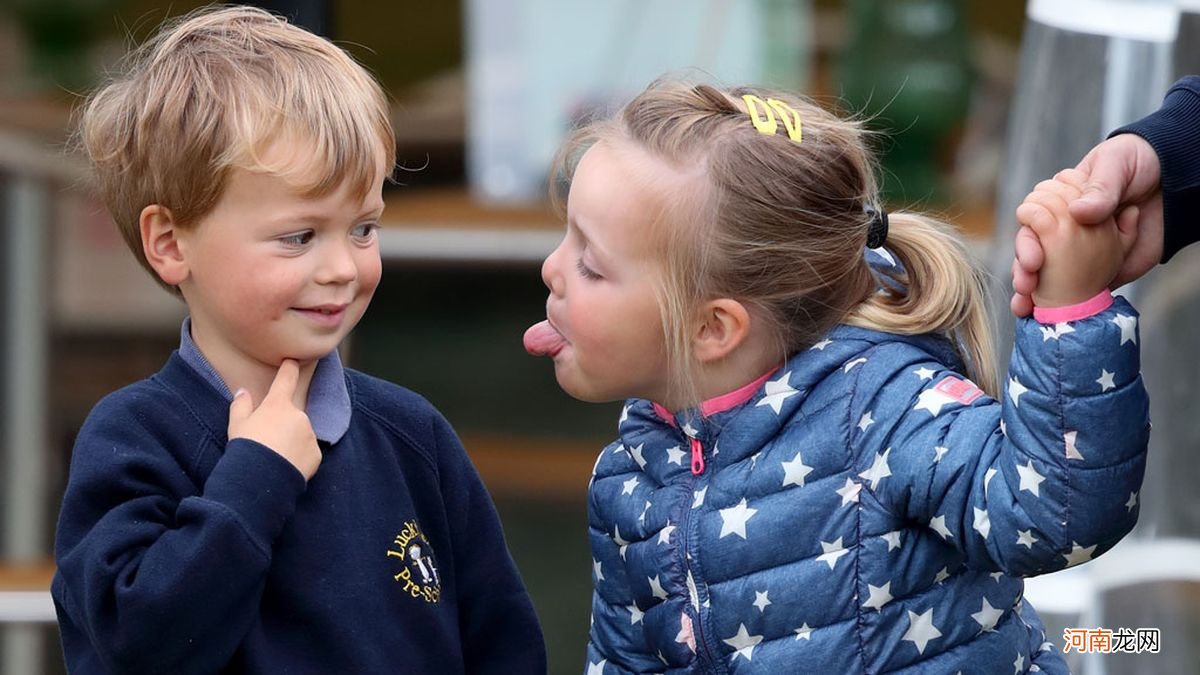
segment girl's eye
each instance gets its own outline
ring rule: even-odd
[[[590,280],[598,280],[602,278],[602,276],[588,267],[581,258],[577,262],[577,266],[578,270],[583,277]]]
[[[291,247],[303,247],[311,241],[314,235],[314,234],[311,230],[288,235],[280,238],[279,241],[285,245]]]
[[[351,232],[351,236],[357,240],[364,242],[368,242],[373,240],[379,228],[377,223],[372,222],[358,225]]]

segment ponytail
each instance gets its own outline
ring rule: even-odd
[[[970,263],[971,257],[958,234],[950,226],[923,216],[907,213],[890,214],[886,249],[896,257],[900,268],[892,275],[904,291],[895,292],[887,290],[870,294],[845,321],[852,325],[898,334],[940,333],[948,337],[965,364],[966,373],[989,395],[998,398],[1000,391],[999,376],[994,358],[994,347],[983,278]]]

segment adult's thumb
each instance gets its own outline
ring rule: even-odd
[[[1086,161],[1079,166],[1088,166],[1084,170],[1088,176],[1081,194],[1069,203],[1068,208],[1070,215],[1079,222],[1085,224],[1098,224],[1114,216],[1119,204],[1128,190],[1132,179],[1127,164],[1116,157],[1110,157],[1097,153],[1090,163]]]

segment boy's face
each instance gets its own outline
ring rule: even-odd
[[[562,337],[562,347],[553,355],[557,382],[569,394],[584,401],[597,402],[637,397],[661,401],[667,392],[667,375],[664,332],[654,284],[661,265],[652,259],[647,233],[654,204],[644,188],[647,170],[670,170],[644,155],[616,151],[612,146],[599,142],[585,153],[573,177],[567,204],[568,225],[565,239],[544,262],[541,275],[550,292],[547,302],[547,320]]]
[[[383,209],[382,188],[385,171],[381,164],[372,187],[362,199],[355,196],[352,186],[344,184],[322,197],[305,196],[279,176],[234,169],[215,208],[191,228],[177,235],[188,273],[180,287],[192,316],[192,336],[199,348],[224,378],[266,367],[275,368],[285,357],[308,363],[331,353],[361,318],[379,282],[382,270],[376,229]],[[265,155],[268,162],[281,156],[303,162],[301,148],[278,144]]]

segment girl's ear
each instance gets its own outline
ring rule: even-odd
[[[188,267],[181,248],[179,235],[180,231],[170,210],[161,205],[153,204],[143,208],[139,218],[139,225],[144,255],[152,268],[165,284],[176,286],[183,282],[188,276]]]
[[[733,299],[721,298],[704,303],[700,310],[700,320],[693,339],[693,353],[698,360],[706,364],[716,362],[732,353],[747,338],[750,327],[750,314],[743,304]]]

